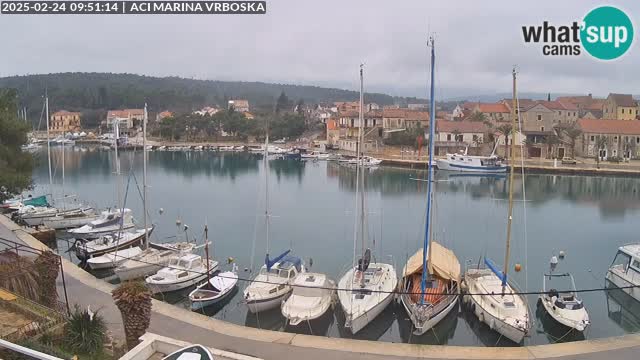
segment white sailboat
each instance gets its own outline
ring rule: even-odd
[[[154,274],[171,262],[189,253],[194,249],[195,245],[189,242],[167,243],[157,243],[149,242],[148,235],[144,237],[143,249],[141,253],[128,259],[120,264],[115,270],[115,273],[121,281],[136,279],[145,277],[149,275]],[[147,218],[148,214],[147,209],[147,156],[148,146],[146,146],[146,127],[148,118],[147,105],[145,104],[144,112],[143,131],[143,227],[147,226]]]
[[[126,208],[122,212],[122,209],[116,208],[102,211],[99,218],[83,226],[66,231],[71,234],[72,234],[78,238],[92,239],[121,230],[128,230],[135,227],[130,209]]]
[[[525,296],[520,294],[514,283],[509,282],[507,277],[509,263],[513,201],[514,167],[510,168],[509,189],[509,201],[507,223],[507,231],[504,270],[500,271],[490,259],[485,258],[486,268],[469,269],[465,272],[463,286],[468,293],[464,295],[463,300],[475,315],[492,329],[516,343],[521,343],[530,330],[531,324],[530,315]],[[514,68],[513,73],[513,105],[512,119],[514,132],[516,127],[516,73]],[[515,140],[511,145],[511,159],[515,159]]]
[[[354,253],[354,262],[348,271],[343,275],[338,284],[338,297],[346,319],[345,326],[350,329],[353,334],[357,333],[382,312],[393,299],[395,290],[397,286],[397,277],[395,269],[392,265],[378,262],[371,262],[371,251],[365,247],[366,236],[365,231],[364,173],[361,169],[362,165],[360,146],[363,142],[363,65],[360,65],[360,109],[358,150],[356,160],[356,207],[359,207],[359,232],[357,219],[354,228],[354,243],[360,235],[362,255],[356,265]]]
[[[415,328],[414,334],[419,335],[423,334],[434,326],[456,307],[460,291],[460,263],[453,252],[433,240],[432,213],[432,201],[435,190],[435,184],[433,180],[433,166],[428,166],[428,183],[426,217],[425,222],[424,247],[420,249],[408,260],[403,272],[401,301]],[[434,39],[431,37],[431,73],[430,108],[435,110],[435,88],[434,84],[435,68],[435,54]],[[430,111],[429,139],[435,139],[435,111]],[[435,150],[435,141],[429,141],[429,164],[432,163]]]
[[[76,241],[75,246],[75,251],[76,255],[81,261],[85,261],[93,257],[99,256],[122,249],[140,246],[144,243],[144,238],[153,231],[153,227],[152,227],[145,230],[143,229],[133,231],[119,232],[109,235],[104,235],[99,238],[84,243],[80,241]]]
[[[103,255],[91,258],[86,261],[87,265],[93,270],[113,268],[117,266],[122,263],[128,259],[141,253],[142,249],[139,247],[131,247],[133,248],[121,249],[117,250],[113,252],[107,253]]]
[[[306,271],[303,263],[301,259],[287,254],[292,250],[288,250],[271,260],[269,254],[270,248],[269,225],[270,220],[269,207],[268,175],[269,169],[268,155],[269,151],[269,133],[267,128],[265,142],[264,153],[263,157],[265,178],[265,232],[267,247],[267,253],[265,259],[265,263],[261,268],[259,273],[244,290],[243,294],[245,302],[250,312],[255,313],[275,308],[279,306],[290,294],[292,290],[290,284],[297,275]]]

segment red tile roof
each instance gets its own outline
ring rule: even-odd
[[[489,129],[483,122],[475,121],[458,121],[438,120],[436,123],[436,130],[439,132],[452,132],[457,131],[461,133],[484,133]]]
[[[605,100],[603,99],[593,99],[590,104],[585,107],[586,110],[597,110],[602,111],[604,104]]]
[[[480,112],[485,113],[510,113],[509,109],[505,104],[501,103],[478,103],[477,106]]]
[[[130,116],[143,116],[144,114],[144,110],[142,109],[125,109],[121,110],[109,110],[107,116],[108,118],[112,117],[116,117],[127,118]]]
[[[578,119],[578,127],[585,133],[598,134],[613,134],[636,135],[640,135],[640,121],[636,120],[620,120],[598,119]]]
[[[52,114],[51,116],[67,116],[74,115],[81,116],[81,113],[79,112],[70,112],[65,110],[61,110]]]

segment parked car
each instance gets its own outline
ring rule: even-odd
[[[564,164],[569,164],[573,165],[577,164],[577,161],[574,159],[570,157],[563,157],[561,163]]]

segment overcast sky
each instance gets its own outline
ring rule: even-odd
[[[519,87],[522,92],[585,93],[604,95],[609,92],[640,93],[640,50],[638,46],[640,3],[636,1],[545,0],[531,1],[340,0],[267,0],[267,15],[172,15],[50,16],[0,15],[0,31],[3,41],[0,57],[0,76],[76,71],[123,72],[160,76],[172,75],[202,79],[258,81],[314,85],[356,89],[358,63],[366,62],[365,86],[367,90],[400,95],[426,97],[428,63],[426,43],[428,31],[436,33],[438,99],[481,93],[510,92],[510,70],[517,63],[520,75]],[[624,9],[634,22],[636,32],[633,46],[623,58],[609,62],[599,62],[588,55],[561,57],[542,56],[541,45],[525,45],[522,38],[521,25],[540,25],[545,19],[560,26],[581,20],[590,9],[603,4],[611,4]]]

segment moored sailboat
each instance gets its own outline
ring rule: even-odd
[[[363,142],[363,65],[360,65],[360,123],[356,161],[356,195],[355,202],[358,209],[354,226],[354,243],[360,237],[362,255],[356,264],[355,257],[351,266],[341,278],[338,284],[338,296],[340,304],[345,316],[345,326],[354,334],[361,330],[383,311],[393,299],[397,284],[397,275],[393,265],[375,261],[371,262],[372,258],[370,249],[366,248],[366,232],[364,186],[364,174],[361,170],[362,166],[360,146]]]
[[[514,167],[511,165],[509,183],[509,200],[507,222],[507,231],[504,270],[500,271],[494,263],[488,258],[484,259],[485,268],[467,269],[464,275],[463,287],[468,293],[464,295],[463,301],[478,318],[492,329],[516,343],[521,343],[530,330],[531,324],[530,315],[525,296],[520,294],[514,283],[507,281],[510,251],[511,231],[513,208]],[[513,73],[513,99],[512,128],[516,129],[517,107],[516,98],[516,73],[514,68]],[[511,159],[515,159],[515,141],[511,142]]]
[[[414,334],[421,335],[430,329],[442,319],[457,305],[460,289],[460,264],[454,252],[432,240],[432,202],[435,185],[433,179],[433,166],[428,166],[427,200],[424,241],[424,247],[418,250],[407,262],[403,271],[402,286],[403,292],[400,299],[415,328]],[[431,38],[431,78],[430,95],[431,109],[435,109],[435,88],[434,84],[435,62],[435,51],[433,38]],[[435,139],[435,113],[430,111],[429,139]],[[428,165],[432,163],[435,150],[435,141],[430,141]]]

